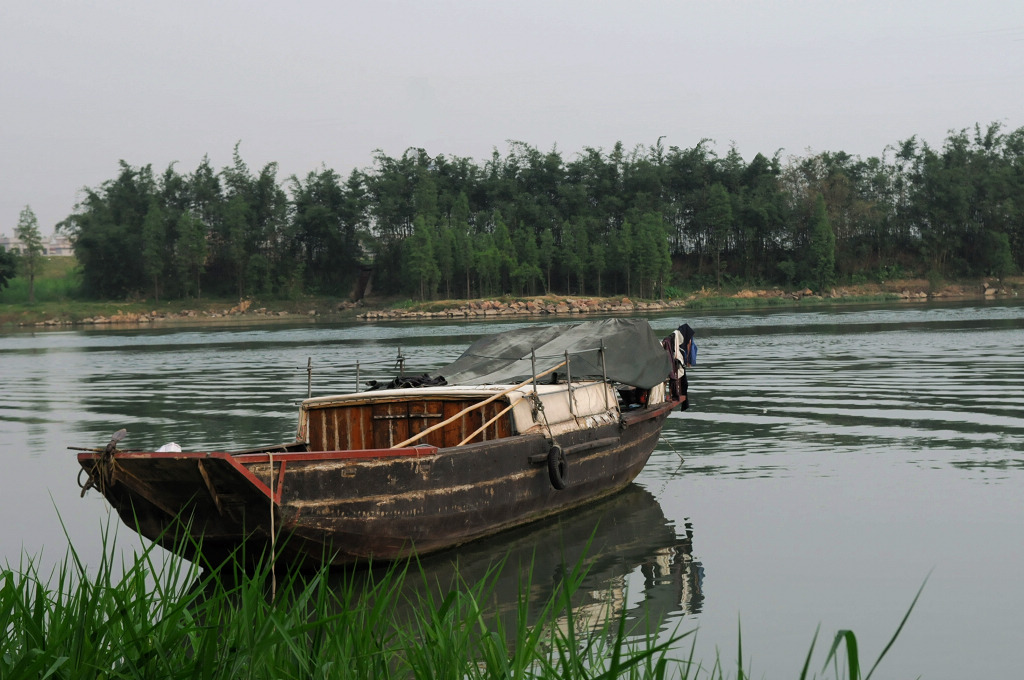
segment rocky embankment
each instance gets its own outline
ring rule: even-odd
[[[367,311],[356,316],[360,319],[367,320],[420,318],[491,317],[521,315],[614,313],[631,313],[641,310],[664,310],[686,306],[685,302],[680,300],[649,302],[634,302],[627,297],[610,299],[604,298],[560,298],[556,299],[540,298],[524,301],[519,300],[508,302],[497,300],[468,301],[462,304],[435,311],[406,310],[396,309]]]
[[[161,312],[154,310],[150,312],[118,312],[114,314],[93,316],[75,320],[65,319],[50,319],[29,324],[37,326],[98,325],[143,324],[162,322],[198,322],[240,318],[251,320],[261,318],[275,318],[305,316],[314,316],[321,313],[314,309],[302,314],[281,310],[271,310],[265,307],[253,308],[253,300],[244,300],[234,307],[217,310],[196,310],[188,309],[177,312]],[[338,304],[335,311],[354,308],[356,304],[347,302]]]
[[[357,309],[365,309],[354,317],[363,321],[444,318],[477,318],[507,316],[552,315],[621,314],[665,311],[689,306],[696,301],[706,302],[705,307],[728,306],[727,300],[760,299],[771,302],[827,301],[831,302],[860,301],[867,299],[918,301],[933,299],[986,299],[1017,296],[1021,281],[1008,285],[998,285],[985,281],[978,284],[954,284],[932,291],[925,281],[915,280],[834,288],[822,295],[808,289],[787,292],[781,289],[743,290],[727,296],[717,291],[703,290],[683,298],[664,301],[634,301],[627,297],[606,298],[594,297],[537,297],[533,299],[453,301],[450,306],[428,310],[402,308],[374,309],[365,302],[332,302],[329,307],[293,311],[255,307],[252,300],[245,300],[230,308],[198,310],[187,309],[176,312],[120,312],[77,319],[56,318],[19,325],[40,326],[104,325],[168,323],[198,323],[231,320],[254,322],[261,320],[353,314]]]
[[[470,301],[432,311],[400,309],[370,310],[357,315],[358,319],[368,321],[397,319],[490,317],[523,315],[622,314],[683,308],[696,300],[709,298],[734,299],[759,299],[785,301],[862,299],[866,297],[908,301],[1006,296],[1016,296],[1016,289],[1008,287],[998,288],[986,281],[979,286],[952,285],[930,292],[926,283],[914,281],[902,285],[837,287],[820,296],[809,289],[788,292],[781,289],[742,290],[732,295],[721,295],[712,291],[700,291],[685,298],[666,301],[634,301],[627,297],[617,298],[552,298],[548,297],[514,301],[486,300]]]

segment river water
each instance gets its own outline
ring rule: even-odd
[[[1024,625],[1024,304],[975,302],[958,304],[648,316],[659,337],[685,320],[697,330],[699,365],[690,372],[691,409],[672,414],[648,466],[629,490],[602,503],[430,559],[426,568],[445,572],[456,559],[469,579],[506,552],[514,563],[534,560],[534,591],[543,598],[557,580],[562,555],[572,561],[588,545],[590,571],[577,605],[575,625],[614,611],[638,622],[651,618],[663,633],[696,629],[696,658],[711,666],[717,650],[733,670],[740,627],[745,665],[755,677],[796,677],[819,624],[819,664],[835,630],[853,628],[868,665],[880,653],[923,584],[921,599],[875,677],[1014,677],[1020,665],[1015,653]],[[533,321],[500,321],[370,324],[323,324],[146,329],[105,328],[0,334],[0,454],[4,482],[0,502],[0,558],[15,566],[27,554],[45,566],[60,562],[71,543],[86,563],[99,560],[103,527],[117,530],[118,551],[137,550],[141,540],[111,517],[98,493],[80,499],[72,446],[100,446],[121,426],[130,432],[122,448],[150,449],[173,440],[187,449],[228,449],[293,439],[299,401],[307,395],[307,361],[311,360],[313,396],[352,389],[358,360],[361,379],[391,377],[397,351],[407,357],[407,372],[426,371],[451,361],[475,338]]]

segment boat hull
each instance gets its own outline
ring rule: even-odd
[[[446,448],[427,446],[380,450],[308,452],[291,445],[242,453],[145,453],[117,452],[105,458],[102,452],[81,453],[78,462],[100,485],[100,489],[129,527],[190,560],[218,564],[231,557],[252,563],[273,552],[275,560],[310,566],[399,559],[414,554],[428,554],[544,518],[624,489],[642,469],[656,445],[665,419],[676,401],[624,413],[619,422],[562,434],[556,438],[566,461],[562,476],[548,466],[552,442],[541,434],[528,434]],[[556,488],[556,474],[564,487]]]

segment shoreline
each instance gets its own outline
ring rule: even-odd
[[[0,328],[63,328],[144,326],[163,327],[233,323],[269,323],[292,322],[302,319],[367,322],[448,318],[492,318],[502,316],[565,316],[599,314],[609,315],[682,310],[748,309],[810,305],[849,305],[885,302],[922,302],[942,300],[995,300],[1019,297],[1024,288],[1024,277],[1013,277],[997,283],[986,279],[948,284],[935,289],[925,280],[902,280],[883,283],[837,286],[821,295],[807,288],[795,290],[746,288],[731,292],[703,289],[670,300],[636,300],[622,296],[613,297],[549,295],[515,297],[506,296],[468,300],[440,300],[419,302],[374,298],[354,302],[325,297],[296,300],[242,301],[236,304],[219,300],[164,303],[164,309],[157,309],[145,302],[87,302],[39,303],[36,310],[26,305],[0,305]]]

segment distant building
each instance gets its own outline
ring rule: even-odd
[[[44,250],[44,254],[50,256],[70,256],[74,255],[71,243],[67,236],[55,234],[42,238],[42,243]],[[17,237],[0,234],[0,247],[8,251],[21,253],[22,249],[22,243]]]

